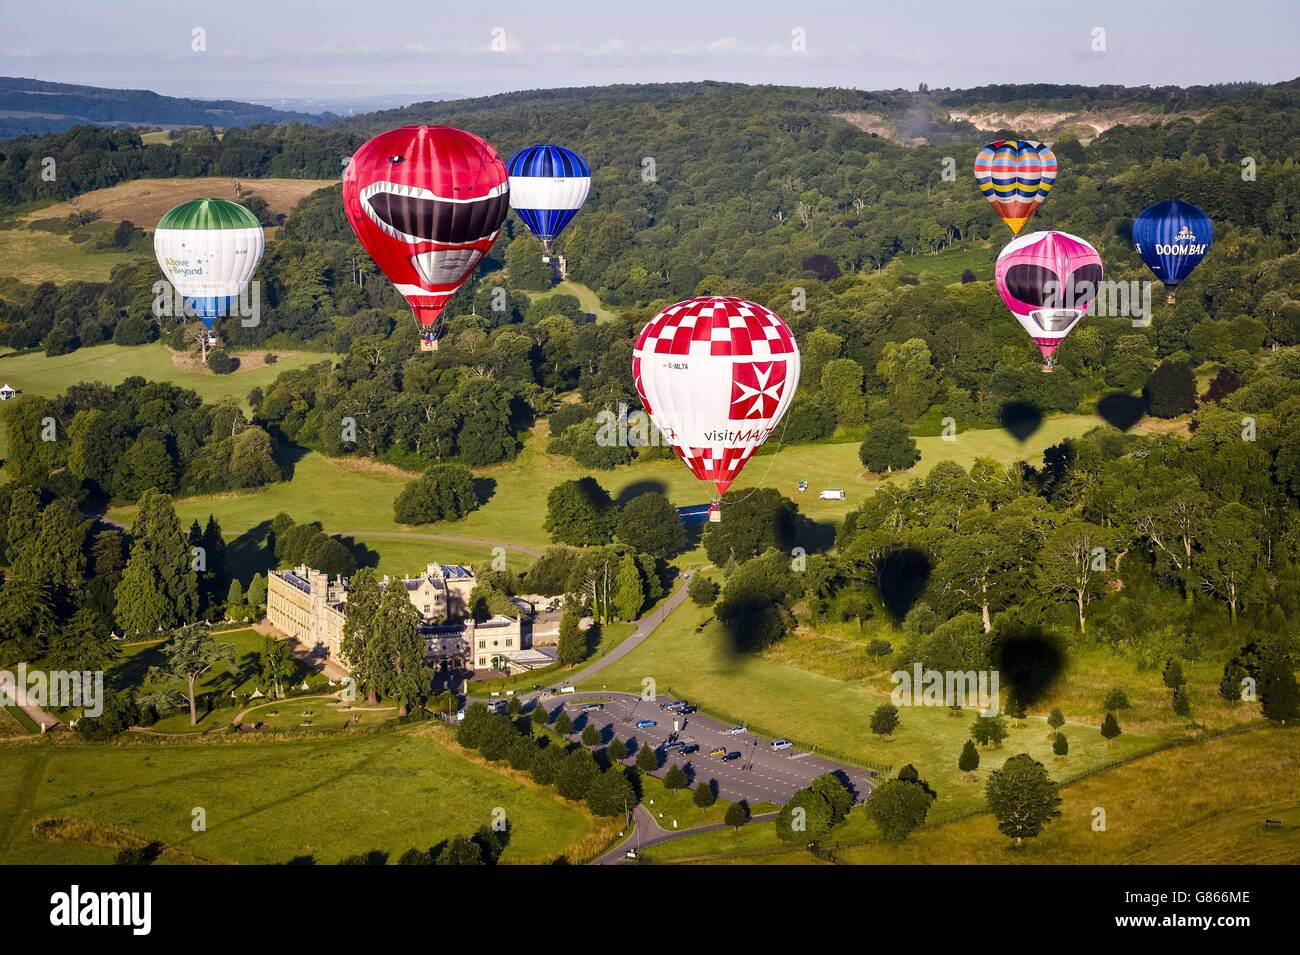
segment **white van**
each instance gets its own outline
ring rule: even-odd
[[[562,694],[571,694],[576,693],[576,687],[569,685],[564,685],[559,688],[559,692]]]
[[[508,705],[506,701],[498,699],[499,700],[491,700],[487,705],[488,711],[494,715],[498,715],[508,711]]]
[[[793,744],[790,740],[782,738],[771,741],[770,746],[772,751],[779,751],[792,748]]]
[[[822,500],[846,500],[846,492],[842,489],[827,489],[820,492],[819,497]]]

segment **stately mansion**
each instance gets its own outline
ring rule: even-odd
[[[520,600],[517,616],[496,615],[484,622],[475,622],[469,612],[469,601],[476,582],[473,569],[462,565],[428,564],[423,573],[413,577],[383,577],[379,587],[402,586],[421,617],[420,632],[426,638],[427,659],[433,666],[455,670],[479,670],[500,669],[519,672],[554,663],[554,657],[532,647],[532,606]],[[340,650],[347,610],[348,579],[341,576],[330,579],[327,574],[302,565],[291,570],[273,570],[268,577],[267,614],[269,625],[347,666]]]

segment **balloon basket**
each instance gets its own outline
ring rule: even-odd
[[[1175,295],[1171,292],[1167,294],[1166,303],[1168,305],[1172,305],[1176,304]]]
[[[1051,373],[1054,371],[1054,367],[1049,364],[1044,364],[1041,369],[1043,373]]]
[[[420,344],[420,350],[428,352],[437,351],[439,347],[438,339],[428,338],[422,338]]]
[[[720,507],[716,503],[711,506],[708,512],[708,521],[711,523],[721,523],[721,516]]]

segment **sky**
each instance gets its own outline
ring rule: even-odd
[[[1145,85],[1190,85],[1247,80],[1275,82],[1300,76],[1300,0],[1022,0],[1000,4],[974,0],[747,0],[632,0],[520,2],[365,0],[0,0],[0,75],[154,91],[169,95],[266,101],[276,98],[412,101],[551,87],[703,80],[875,89],[961,87],[1014,82]]]

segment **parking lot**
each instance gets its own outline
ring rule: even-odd
[[[719,796],[730,801],[768,802],[782,805],[797,791],[808,786],[814,778],[829,772],[838,773],[851,785],[859,802],[865,801],[871,790],[871,772],[807,752],[797,746],[773,752],[769,740],[747,732],[730,734],[732,727],[698,712],[683,716],[663,708],[672,699],[662,696],[652,701],[626,694],[588,692],[571,695],[545,697],[544,704],[552,708],[561,700],[580,733],[588,719],[602,731],[606,743],[612,734],[634,743],[628,762],[634,761],[636,748],[645,744],[659,749],[675,730],[681,742],[700,745],[698,751],[684,757],[670,750],[656,775],[661,776],[673,762],[685,768],[694,785],[699,780],[715,780]],[[729,761],[707,755],[718,747],[742,756]],[[601,710],[583,714],[580,707],[591,700],[605,701]],[[640,729],[635,727],[639,720],[655,720],[656,726]]]

